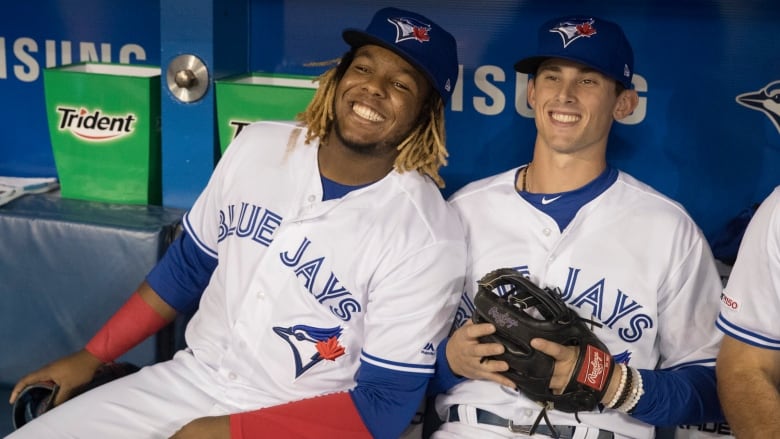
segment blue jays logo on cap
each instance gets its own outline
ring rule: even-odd
[[[419,70],[428,80],[446,104],[452,93],[459,69],[456,41],[451,34],[428,18],[416,13],[395,8],[383,8],[376,13],[368,27],[364,30],[350,28],[343,31],[342,35],[345,41],[354,48],[368,44],[377,45],[394,52]]]
[[[540,64],[545,60],[551,58],[561,58],[577,62],[593,68],[620,83],[627,89],[632,88],[633,67],[634,63],[633,51],[622,29],[615,23],[592,16],[556,18],[545,23],[539,29],[537,50],[535,54],[522,59],[515,64],[515,69],[522,73],[535,74]]]
[[[395,41],[396,43],[407,40],[413,39],[419,42],[426,42],[430,40],[429,32],[431,28],[431,25],[412,18],[400,17],[402,18],[389,18],[386,20],[396,26],[397,34]]]
[[[590,37],[598,32],[593,26],[595,19],[590,19],[584,22],[565,22],[561,23],[557,26],[550,29],[549,32],[554,32],[559,34],[563,41],[563,47],[567,47],[571,43],[576,40],[583,37]]]

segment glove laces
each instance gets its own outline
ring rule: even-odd
[[[532,425],[528,435],[534,435],[539,425],[541,420],[544,419],[546,425],[549,429],[552,437],[556,439],[560,438],[560,434],[555,427],[550,421],[547,412],[548,408],[552,409],[552,403],[546,403],[543,407],[539,415],[536,419]]]

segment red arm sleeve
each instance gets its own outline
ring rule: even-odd
[[[88,343],[85,349],[104,363],[112,362],[138,344],[168,324],[170,320],[163,317],[136,292],[124,304],[109,320]]]
[[[368,439],[372,437],[362,420],[348,392],[341,392],[293,402],[249,412],[230,415],[230,439],[274,439],[282,437],[289,439],[303,439],[315,437],[322,439]]]

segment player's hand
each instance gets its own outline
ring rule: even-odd
[[[13,388],[10,396],[9,403],[13,404],[23,389],[29,385],[47,381],[51,381],[59,385],[59,389],[55,397],[54,405],[58,405],[70,398],[72,391],[78,387],[90,381],[93,377],[95,372],[102,363],[101,361],[85,350],[81,350],[53,362],[36,371],[29,374],[20,379]]]
[[[494,381],[502,385],[514,388],[515,386],[513,382],[499,373],[508,370],[509,366],[505,361],[483,358],[504,353],[504,346],[498,343],[480,343],[478,338],[495,332],[495,326],[489,323],[474,324],[470,319],[465,324],[456,330],[451,336],[446,346],[446,357],[451,370],[457,375],[472,379],[481,379]]]
[[[541,338],[535,338],[531,340],[531,346],[535,349],[552,357],[555,359],[554,371],[549,386],[554,394],[562,394],[570,380],[572,374],[576,366],[578,355],[578,348],[575,346],[566,346]]]
[[[194,420],[185,425],[174,434],[170,439],[230,439],[230,428],[229,415],[221,416],[203,417]]]

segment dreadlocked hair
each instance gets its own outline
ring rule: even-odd
[[[394,162],[395,169],[402,172],[415,170],[431,178],[440,189],[446,185],[438,170],[447,164],[448,153],[446,149],[446,138],[444,117],[445,109],[441,97],[432,89],[421,111],[414,129],[410,133],[397,147],[399,153]],[[331,131],[334,118],[335,89],[354,57],[354,49],[342,57],[338,65],[329,69],[316,79],[319,85],[312,99],[305,110],[297,116],[297,120],[302,121],[307,125],[306,144],[310,143],[313,139],[319,138],[325,143]]]

